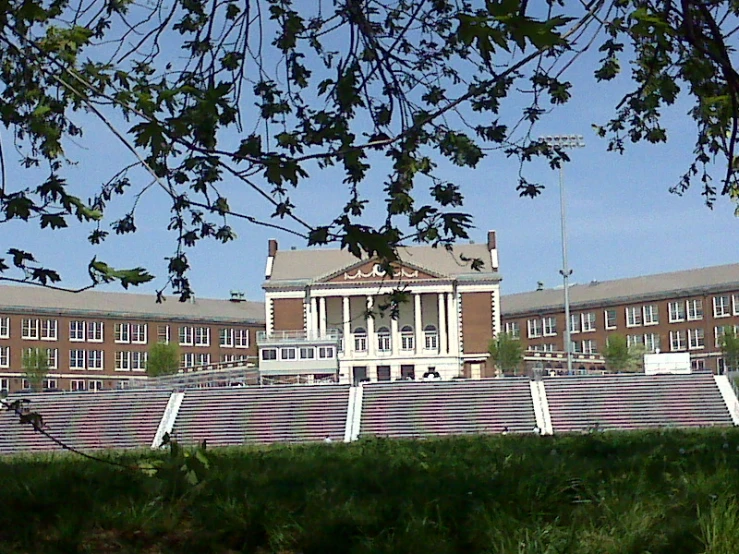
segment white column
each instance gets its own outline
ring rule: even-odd
[[[326,323],[327,319],[326,306],[326,297],[319,297],[319,332],[321,337],[326,336]]]
[[[367,318],[367,348],[369,356],[374,356],[376,349],[376,339],[374,327],[374,318],[369,316]],[[372,310],[373,306],[373,297],[368,295],[366,298],[366,304],[368,312]]]
[[[318,312],[317,305],[317,298],[311,296],[310,303],[310,312],[307,325],[309,333],[315,334],[317,331],[316,317]]]
[[[342,301],[343,334],[344,340],[344,357],[348,356],[353,349],[353,342],[351,332],[350,301],[349,297],[343,296]]]
[[[421,297],[420,293],[413,294],[414,300],[414,318],[415,340],[415,351],[418,356],[423,352],[424,344],[424,338],[422,318]]]
[[[397,356],[400,350],[400,338],[397,318],[391,318],[391,353],[393,357]]]
[[[445,293],[438,293],[438,315],[439,323],[438,327],[439,333],[439,353],[443,355],[447,354],[447,327],[445,314],[446,308]]]
[[[452,355],[458,355],[458,315],[456,297],[455,293],[449,293],[448,298],[447,311],[449,323],[449,353]]]

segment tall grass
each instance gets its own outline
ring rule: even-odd
[[[215,450],[209,453],[211,465],[205,480],[188,491],[167,492],[150,476],[64,455],[0,459],[0,552],[167,552],[394,553],[608,554],[613,553],[738,554],[739,542],[739,431],[706,430],[697,432],[623,433],[538,438],[514,436],[476,437],[419,441],[364,440],[357,443]],[[119,460],[130,464],[146,462],[164,454],[140,453],[117,454]]]

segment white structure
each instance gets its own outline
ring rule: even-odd
[[[680,352],[676,353],[666,353],[644,354],[644,371],[646,375],[669,374],[691,374],[691,366],[690,353],[686,352]]]
[[[386,274],[375,259],[358,259],[346,251],[321,249],[279,251],[276,240],[269,241],[265,288],[266,331],[258,336],[261,375],[314,375],[317,379],[335,375],[341,381],[420,379],[428,372],[437,372],[444,380],[459,376],[478,378],[485,375],[488,342],[500,328],[498,257],[494,232],[490,231],[487,244],[458,245],[450,252],[443,248],[421,247],[402,248],[392,276]],[[395,319],[389,304],[390,295],[399,289],[407,294],[406,301],[399,304]],[[473,258],[481,260],[483,268],[474,271],[471,266]]]

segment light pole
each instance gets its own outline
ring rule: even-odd
[[[572,354],[570,308],[569,295],[569,278],[573,271],[568,267],[567,250],[567,244],[565,198],[565,194],[563,170],[563,166],[560,162],[559,169],[560,205],[561,227],[562,257],[562,269],[559,271],[563,278],[565,318],[565,331],[564,342],[568,375],[573,374],[572,365]],[[582,135],[555,135],[551,136],[540,137],[540,139],[547,143],[550,147],[564,149],[580,148],[585,146]]]

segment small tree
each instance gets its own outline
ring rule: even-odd
[[[725,372],[735,371],[739,371],[739,335],[731,328],[726,328],[721,340],[721,349],[724,360],[725,368]]]
[[[24,351],[22,359],[22,364],[25,378],[29,381],[32,391],[38,391],[42,390],[43,382],[49,371],[49,361],[47,353],[44,349],[36,348],[32,348]]]
[[[503,372],[515,371],[520,365],[523,359],[523,349],[520,340],[507,333],[501,333],[495,338],[490,341],[488,349],[491,359],[498,369]]]
[[[625,336],[617,334],[612,334],[608,338],[603,354],[607,369],[617,372],[635,372],[640,371],[643,367],[643,357],[645,353],[645,347],[641,344],[629,346]]]
[[[155,377],[177,373],[180,366],[180,360],[179,347],[173,343],[157,343],[152,346],[148,352],[147,373],[149,377]]]

